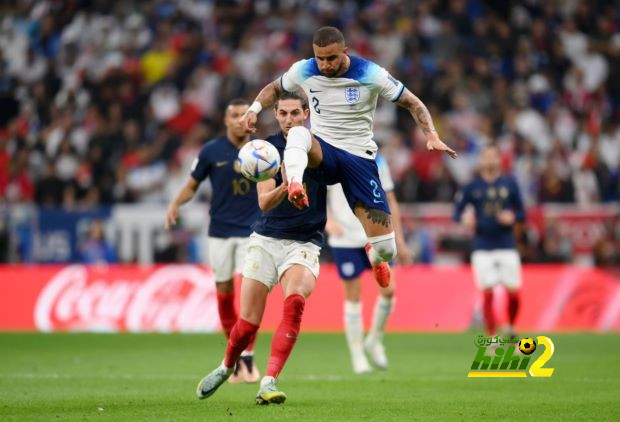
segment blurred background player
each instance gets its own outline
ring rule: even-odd
[[[283,403],[287,396],[276,388],[276,380],[288,358],[297,340],[306,300],[314,288],[319,271],[319,254],[324,241],[323,231],[326,221],[326,187],[313,180],[309,170],[303,180],[311,200],[309,206],[300,211],[288,201],[284,201],[289,191],[285,174],[279,174],[274,178],[257,184],[259,205],[263,213],[253,226],[254,232],[250,238],[247,256],[244,266],[241,293],[241,317],[232,329],[223,363],[201,380],[196,392],[199,399],[208,398],[230,375],[241,352],[258,330],[263,315],[268,294],[277,283],[281,283],[284,299],[282,319],[274,334],[265,376],[262,380],[256,399],[257,404]],[[309,113],[306,100],[295,93],[286,93],[275,103],[275,115],[282,132],[265,139],[276,147],[282,156],[286,145],[286,139],[291,128],[303,124]]]
[[[245,256],[248,238],[251,233],[251,225],[259,216],[259,210],[256,200],[256,186],[239,174],[235,166],[239,149],[251,139],[238,121],[248,108],[248,101],[237,99],[230,102],[226,109],[225,116],[226,135],[212,140],[205,144],[193,164],[191,176],[175,198],[168,207],[165,226],[169,229],[176,224],[179,212],[179,207],[192,199],[196,193],[202,181],[209,177],[214,188],[210,210],[210,222],[208,232],[208,252],[210,265],[213,270],[216,284],[218,308],[221,324],[227,338],[238,318],[234,301],[234,274],[240,270]],[[239,365],[231,378],[231,382],[257,382],[260,377],[258,370],[253,361],[253,349],[255,337],[253,337],[242,354]]]
[[[341,185],[328,186],[328,219],[326,230],[329,236],[328,241],[340,278],[344,281],[343,285],[345,294],[344,311],[344,319],[345,333],[352,361],[353,371],[358,374],[369,372],[372,370],[364,351],[369,355],[373,363],[380,369],[386,369],[388,365],[383,343],[384,329],[393,306],[394,287],[394,272],[391,272],[391,281],[388,287],[381,288],[375,304],[370,330],[364,342],[363,335],[364,331],[362,313],[360,276],[364,270],[372,268],[365,251],[367,239],[362,226],[349,207]],[[387,196],[389,207],[392,213],[398,257],[400,263],[411,263],[411,254],[403,236],[399,206],[393,191],[394,186],[387,163],[381,155],[377,155],[376,159],[380,181]]]
[[[513,228],[516,222],[525,222],[525,213],[519,188],[514,178],[508,175],[502,175],[500,153],[496,146],[491,145],[484,148],[481,152],[479,166],[479,176],[473,180],[458,194],[454,215],[454,220],[463,224],[475,232],[471,262],[476,282],[483,292],[483,313],[488,334],[495,335],[496,325],[493,309],[493,288],[498,285],[504,286],[508,292],[508,307],[507,311],[509,324],[508,330],[512,334],[519,307],[519,290],[521,286],[521,261],[517,251]],[[473,205],[474,213],[463,212],[468,204]]]
[[[373,139],[372,123],[379,95],[408,110],[426,137],[428,150],[444,151],[454,158],[457,154],[439,139],[427,107],[399,81],[394,78],[383,68],[372,62],[356,56],[349,56],[343,34],[336,27],[323,27],[314,32],[313,43],[314,58],[295,62],[286,73],[263,88],[244,117],[244,125],[249,132],[254,132],[258,113],[265,107],[271,106],[280,94],[302,88],[312,103],[311,115],[312,132],[301,126],[293,128],[290,133],[284,157],[289,186],[289,199],[299,208],[309,205],[301,181],[306,167],[314,168],[320,166],[322,174],[321,181],[328,185],[341,183],[349,205],[361,223],[368,238],[367,250],[375,278],[381,287],[386,287],[390,280],[390,270],[388,264],[397,254],[394,232],[386,196],[381,186],[375,161],[377,146]]]

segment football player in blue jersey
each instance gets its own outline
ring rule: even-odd
[[[321,182],[329,185],[341,183],[349,206],[360,221],[368,238],[366,248],[375,278],[381,287],[388,287],[390,280],[390,270],[387,262],[395,258],[397,253],[389,206],[385,193],[381,186],[375,161],[377,146],[373,139],[373,120],[379,95],[409,110],[419,127],[426,135],[428,149],[446,152],[454,158],[457,154],[441,141],[434,127],[429,111],[423,103],[383,68],[372,62],[356,56],[350,56],[342,33],[335,27],[323,27],[315,32],[313,40],[314,58],[295,62],[286,73],[263,88],[243,118],[244,128],[253,134],[258,114],[264,107],[270,107],[282,93],[302,88],[310,100],[312,132],[302,126],[292,128],[288,136],[284,160],[287,175],[289,200],[300,208],[308,205],[308,199],[301,183],[305,169],[320,167],[322,172]]]
[[[284,299],[282,319],[274,334],[265,376],[262,380],[256,399],[257,404],[283,403],[287,396],[277,388],[276,381],[296,342],[299,332],[306,299],[312,293],[319,271],[319,254],[324,241],[323,232],[326,220],[326,186],[315,181],[312,169],[305,174],[303,181],[308,196],[311,200],[309,206],[300,211],[289,202],[284,200],[288,194],[286,174],[279,174],[274,178],[257,184],[258,200],[263,215],[254,223],[244,267],[241,294],[241,316],[230,335],[223,363],[201,380],[196,391],[197,397],[202,399],[210,396],[231,374],[235,363],[250,338],[255,335],[261,322],[268,294],[276,284],[281,283]],[[282,132],[267,138],[283,156],[288,136],[292,129],[303,124],[309,113],[307,101],[295,93],[285,93],[275,104],[275,114]]]
[[[502,175],[500,153],[496,146],[487,146],[481,152],[480,158],[479,175],[458,193],[454,214],[454,220],[475,231],[471,262],[476,282],[483,292],[483,312],[488,335],[495,335],[496,324],[493,312],[493,288],[497,285],[503,285],[508,291],[508,308],[509,332],[513,333],[513,328],[519,309],[519,291],[521,284],[521,264],[513,231],[515,223],[525,221],[526,215],[518,185],[512,176]],[[474,213],[468,213],[463,211],[468,204],[473,205]]]
[[[238,121],[248,107],[248,101],[238,99],[230,102],[225,112],[226,135],[209,141],[203,147],[192,165],[191,176],[175,198],[168,207],[165,226],[168,230],[175,224],[179,213],[179,207],[192,199],[203,181],[209,177],[214,188],[209,211],[210,221],[208,232],[208,248],[209,262],[214,274],[217,293],[218,310],[222,327],[227,337],[238,318],[234,302],[235,295],[233,279],[235,272],[240,272],[244,261],[248,238],[252,231],[251,224],[258,218],[260,211],[256,202],[256,186],[241,175],[235,167],[238,151],[250,138]],[[253,352],[254,338],[243,353],[230,382],[257,382],[260,377],[258,370],[253,361]]]

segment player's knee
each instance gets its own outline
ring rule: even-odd
[[[287,141],[286,149],[293,148],[299,148],[309,152],[311,148],[312,144],[312,136],[309,130],[302,126],[295,126],[290,129],[288,134]]]
[[[378,256],[384,261],[390,261],[396,258],[397,252],[394,231],[386,235],[372,237],[368,239]]]

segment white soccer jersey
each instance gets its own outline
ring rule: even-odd
[[[342,235],[337,237],[333,236],[329,236],[328,243],[331,247],[342,248],[363,248],[367,242],[367,237],[361,224],[350,208],[340,184],[328,186],[327,197],[327,203],[330,214],[329,217],[333,219],[342,229]],[[376,160],[380,181],[385,192],[389,192],[393,190],[394,186],[387,163],[381,155],[377,155]]]
[[[373,119],[379,94],[393,102],[398,100],[404,90],[404,85],[393,77],[382,67],[370,61],[354,56],[349,56],[351,63],[346,73],[340,77],[330,78],[320,74],[315,58],[295,62],[280,80],[282,89],[286,91],[296,91],[300,86],[308,97],[311,114],[311,131],[329,144],[365,158],[374,158],[378,147],[373,140]]]

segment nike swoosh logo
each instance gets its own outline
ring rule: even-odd
[[[378,200],[373,198],[374,203],[384,203],[384,201],[382,200]]]
[[[296,339],[296,336],[291,335],[290,333],[286,333],[285,336],[287,338],[292,339]]]
[[[216,167],[220,167],[225,165],[229,162],[227,161],[219,161],[215,163]]]
[[[322,92],[321,90],[317,90],[309,89],[310,94],[311,93]]]

